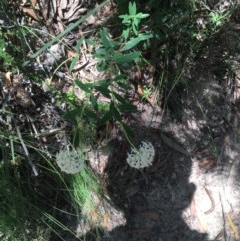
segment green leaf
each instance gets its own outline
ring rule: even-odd
[[[129,16],[127,15],[119,15],[118,17],[122,19],[129,19]]]
[[[132,27],[133,31],[136,36],[138,35],[138,31],[135,25],[133,23]]]
[[[117,93],[116,92],[112,92],[112,93],[117,100],[122,104],[123,104],[127,103],[124,97],[123,97]]]
[[[96,119],[96,114],[92,111],[88,109],[84,109],[84,113],[87,117],[92,119]]]
[[[107,59],[110,59],[106,56],[108,56],[106,50],[101,48],[98,49],[96,49],[94,54],[93,52],[93,55],[94,57],[100,59],[98,60],[107,61]]]
[[[65,113],[62,117],[63,120],[68,121],[75,126],[77,125],[77,122],[76,117],[81,114],[79,113],[81,112],[80,109],[73,109],[75,110],[71,110]]]
[[[114,116],[113,110],[111,109],[106,113],[105,114],[102,118],[99,123],[99,125],[103,125],[104,124]]]
[[[114,58],[113,56],[115,62],[117,63],[115,64],[123,64],[131,62],[137,59],[141,54],[141,52],[140,51],[136,51],[134,52],[128,53],[124,55],[120,54],[119,52],[115,52],[114,54]]]
[[[69,68],[71,72],[73,70],[76,64],[79,59],[79,55],[77,53],[76,55],[73,59],[71,63]],[[77,42],[76,48],[77,52],[79,52],[83,41],[84,39],[84,37],[81,37]]]
[[[119,74],[121,75],[117,75],[113,80],[115,82],[116,82],[119,87],[124,89],[126,90],[130,90],[132,89],[130,85],[128,84],[127,77],[125,74]]]
[[[116,81],[122,81],[126,79],[128,77],[124,74],[120,74],[116,76],[115,76],[113,80],[114,81],[118,82]]]
[[[123,103],[125,104],[121,104],[117,106],[120,111],[123,112],[133,112],[137,111],[137,107],[136,106],[129,103]]]
[[[91,93],[91,88],[92,90],[93,84],[91,83],[87,83],[85,84],[80,81],[77,79],[76,78],[75,83],[80,89],[81,89],[87,93]]]
[[[118,42],[111,39],[111,37],[110,37],[107,29],[105,28],[104,28],[100,30],[100,35],[101,41],[103,45],[104,49],[106,49],[106,51],[109,55],[110,54],[114,51],[113,50],[115,47],[120,45],[121,43]]]
[[[91,94],[90,99],[91,104],[95,111],[96,110],[97,112],[98,108],[98,104],[97,100],[93,94]]]
[[[132,130],[127,124],[123,123],[121,123],[125,133],[128,137],[129,138],[134,138],[134,136],[135,136],[133,131]]]
[[[70,25],[69,26],[69,27],[59,34],[53,39],[47,43],[36,52],[30,57],[32,59],[38,57],[41,53],[45,51],[50,47],[56,42],[57,42],[67,34],[77,27],[82,23],[90,16],[97,12],[98,10],[104,6],[109,3],[109,0],[105,1],[95,8],[87,13],[87,14],[74,23]],[[25,66],[31,61],[27,61],[23,63],[23,66]]]
[[[123,40],[127,40],[129,36],[130,30],[128,27],[126,30],[123,30],[122,35],[122,37],[125,39]]]
[[[89,39],[85,39],[85,42],[89,45],[96,46],[96,43],[93,41]]]
[[[122,22],[123,23],[127,23],[127,22],[131,23],[131,17],[128,15],[120,15],[119,18],[123,19]]]
[[[80,138],[81,140],[80,136],[81,138],[80,130],[78,127],[74,134],[73,139],[73,143],[74,147],[78,147],[80,143]]]
[[[126,25],[127,26],[129,26],[131,24],[131,20],[127,19],[123,19],[122,23]]]
[[[84,36],[82,37],[77,41],[76,48],[77,51],[80,51],[80,49],[84,39],[85,39]]]
[[[103,45],[107,52],[112,50],[112,46],[109,39],[108,38],[107,34],[105,29],[101,29],[100,32],[100,37]]]
[[[105,57],[105,56],[107,53],[105,48],[100,48],[96,49],[96,52],[95,52],[97,55]]]
[[[131,90],[132,88],[130,84],[128,83],[126,75],[122,74],[118,75],[113,79],[114,83],[115,81],[119,87],[125,90]]]
[[[150,15],[148,14],[139,13],[137,14],[136,14],[135,18],[141,19],[146,18]]]
[[[70,65],[69,69],[71,72],[74,68],[76,64],[79,59],[79,55],[77,54],[73,59]]]
[[[94,86],[95,90],[99,91],[102,95],[109,99],[111,99],[111,97],[110,93],[111,93],[109,89],[102,86]]]
[[[105,61],[101,61],[97,63],[97,70],[100,72],[105,71],[103,70],[107,69],[109,63]]]
[[[131,3],[133,2],[129,2],[129,14],[132,15],[136,15],[137,10],[136,7],[136,2]]]
[[[137,30],[140,20],[135,17],[134,16],[133,23],[135,26]]]
[[[111,80],[109,79],[103,79],[101,80],[100,80],[96,82],[95,81],[95,86],[101,86],[106,88],[110,86],[111,82]]]
[[[116,108],[113,103],[111,103],[110,108],[111,109],[113,113],[115,118],[116,118],[117,121],[121,122],[122,120],[122,118],[119,112]]]
[[[153,34],[144,34],[140,35],[136,38],[134,38],[127,42],[124,47],[120,50],[121,52],[124,51],[129,50],[136,46],[139,42],[148,40],[149,39],[153,37]]]
[[[117,85],[121,88],[125,90],[131,90],[132,88],[130,85],[122,82],[117,82]]]

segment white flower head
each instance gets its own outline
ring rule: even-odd
[[[61,171],[65,172],[69,174],[75,174],[81,171],[84,167],[84,159],[82,155],[78,152],[75,150],[70,150],[72,151],[66,150],[61,150],[56,156],[56,162],[59,167],[61,170]]]
[[[142,143],[139,148],[140,149],[133,148],[131,149],[131,153],[128,153],[127,162],[131,167],[138,169],[150,166],[154,160],[155,152],[154,146],[149,142],[146,142],[142,141]]]
[[[203,18],[198,18],[196,21],[197,24],[199,28],[206,29],[206,27],[207,21]]]

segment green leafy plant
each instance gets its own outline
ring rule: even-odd
[[[132,48],[140,41],[140,37],[136,42],[131,45],[133,46],[128,45],[128,47],[121,52],[120,48],[122,44],[121,40],[117,41],[113,40],[108,33],[107,28],[100,29],[100,36],[101,46],[96,49],[96,53],[94,55],[98,60],[98,70],[101,71],[110,70],[114,74],[119,73],[112,79],[104,79],[96,81],[90,82],[86,82],[82,80],[76,79],[75,83],[85,94],[89,101],[89,103],[83,103],[82,111],[77,111],[78,107],[76,107],[76,111],[72,111],[80,115],[84,115],[91,119],[96,120],[96,117],[102,116],[97,124],[101,125],[114,118],[118,122],[122,123],[122,117],[121,113],[132,111],[136,111],[136,107],[128,102],[116,89],[120,90],[122,94],[123,92],[131,89],[131,87],[127,80],[126,75],[121,73],[121,70],[129,64],[135,61],[140,58],[141,52],[139,51],[128,51]],[[96,97],[98,93],[100,94],[109,100],[105,106],[105,111],[103,112],[98,109],[101,104]],[[75,57],[71,62],[70,69],[73,69],[76,63],[77,57]],[[77,50],[79,51],[83,40],[79,39],[77,46]],[[90,104],[92,110],[89,109],[89,104]],[[145,40],[142,37],[141,40]],[[92,43],[95,45],[97,43]],[[127,44],[131,44],[130,42]],[[87,108],[84,107],[88,106]]]
[[[118,122],[122,123],[122,118],[121,113],[132,111],[136,111],[136,106],[135,106],[131,104],[123,97],[115,91],[114,90],[110,90],[111,86],[110,87],[111,81],[109,80],[101,80],[97,82],[91,83],[84,83],[79,80],[74,81],[78,87],[89,94],[90,94],[90,103],[92,106],[92,108],[98,112],[99,108],[98,109],[99,104],[94,95],[97,92],[101,94],[106,98],[109,99],[109,104],[105,107],[105,112],[101,118],[98,123],[98,125],[102,125],[106,123],[108,121],[114,118]],[[115,80],[115,84],[118,84],[118,82],[121,78],[117,79],[118,75],[114,80]],[[89,113],[86,113],[89,118]],[[122,84],[119,85],[122,86]]]
[[[142,19],[144,19],[148,17],[150,15],[145,13],[140,12],[138,13],[137,11],[136,2],[129,2],[129,14],[120,15],[119,18],[123,19],[122,22],[122,23],[128,28],[124,30],[122,34],[122,36],[126,41],[129,37],[129,35],[139,36],[139,25]]]
[[[138,61],[141,55],[141,51],[137,51],[133,49],[139,42],[144,41],[151,38],[152,34],[143,35],[136,37],[138,38],[130,39],[128,42],[122,43],[121,39],[118,41],[112,40],[106,28],[103,28],[100,32],[100,40],[102,45],[97,49],[96,48],[96,53],[93,55],[99,60],[98,65],[98,70],[101,71],[105,70],[109,68],[115,68],[115,73],[120,68],[121,70],[121,67],[126,66],[130,63],[136,61]]]
[[[4,69],[8,69],[14,62],[14,58],[6,52],[6,44],[3,38],[1,32],[0,34],[0,63],[2,64],[2,68]]]
[[[121,124],[126,133],[130,134],[129,128],[122,122],[122,113],[136,110],[136,107],[128,102],[123,95],[126,91],[130,90],[131,86],[127,79],[125,72],[125,70],[131,66],[133,66],[142,59],[141,55],[142,51],[138,47],[139,43],[146,43],[149,39],[153,38],[152,32],[140,33],[139,28],[141,21],[149,16],[148,14],[138,13],[135,2],[129,2],[129,14],[118,16],[123,19],[122,23],[125,28],[120,36],[114,39],[109,33],[108,29],[102,28],[99,33],[100,41],[100,45],[98,48],[96,43],[94,43],[96,49],[94,55],[97,58],[98,62],[97,66],[99,71],[108,71],[112,73],[113,77],[112,79],[104,79],[92,82],[85,83],[83,80],[76,79],[75,84],[88,95],[90,104],[95,112],[98,112],[98,101],[95,96],[98,93],[108,99],[109,104],[99,122],[100,125],[105,123],[110,120],[114,119]],[[77,46],[77,50],[80,50],[79,46],[81,45],[83,39],[79,39]],[[71,62],[70,69],[72,69],[75,63],[75,59]]]
[[[205,1],[183,1],[151,0],[147,2],[142,1],[132,2],[121,0],[118,5],[125,5],[117,19],[121,24],[122,31],[113,37],[108,26],[99,30],[92,40],[82,36],[77,42],[75,48],[76,55],[68,62],[69,72],[73,71],[81,56],[81,52],[84,41],[93,47],[93,55],[97,61],[97,67],[100,72],[105,72],[107,77],[92,81],[76,78],[73,85],[79,87],[85,95],[83,100],[77,100],[72,89],[63,97],[69,110],[62,118],[68,121],[74,126],[66,136],[71,139],[72,149],[56,155],[56,160],[47,157],[47,153],[38,149],[39,142],[35,143],[26,141],[37,160],[40,176],[34,179],[31,175],[32,169],[24,156],[15,152],[15,147],[21,146],[19,138],[4,128],[0,126],[0,141],[1,147],[0,158],[0,211],[1,215],[0,224],[0,232],[6,234],[5,238],[11,240],[26,240],[29,224],[47,225],[47,231],[59,235],[59,229],[75,233],[63,224],[56,214],[61,210],[63,201],[73,208],[69,215],[78,216],[80,210],[84,216],[90,216],[97,210],[93,198],[102,193],[100,182],[99,178],[84,161],[88,158],[86,154],[97,141],[96,127],[113,121],[121,125],[127,137],[132,135],[130,128],[123,122],[125,113],[136,111],[136,107],[129,102],[126,97],[132,87],[128,79],[129,70],[140,66],[144,70],[143,57],[150,47],[150,41],[154,40],[156,44],[151,51],[151,60],[157,60],[161,58],[161,68],[155,72],[160,76],[155,83],[169,92],[165,94],[167,100],[173,90],[182,79],[183,68],[190,62],[191,55],[195,55],[204,42],[214,36],[231,14],[231,10],[223,12],[205,7]],[[110,1],[104,1],[100,5],[72,24],[50,41],[45,43],[38,41],[42,46],[34,52],[28,42],[28,35],[33,41],[34,31],[27,27],[21,26],[14,22],[14,16],[5,16],[12,24],[11,29],[7,26],[0,29],[0,70],[12,68],[26,70],[29,63],[33,61],[57,42],[62,42],[62,38],[81,24],[90,16]],[[127,161],[131,167],[142,168],[151,164],[153,160],[155,151],[151,143],[143,142],[137,150],[132,144],[132,151],[128,155]],[[156,86],[144,86],[143,99],[147,99]],[[7,1],[3,0],[0,4],[4,11],[0,11],[0,16],[4,12],[8,13]],[[30,78],[41,82],[41,78],[32,71]],[[176,68],[171,72],[171,66],[172,62],[176,62]],[[104,97],[106,101],[99,101],[98,96]],[[26,56],[28,52],[33,52],[30,58]],[[52,92],[53,96],[57,97],[56,92]],[[31,226],[32,230],[36,230],[36,227]],[[123,12],[128,8],[127,13]]]
[[[141,95],[142,100],[148,100],[149,99],[152,92],[152,88],[146,88],[143,90],[142,97]]]

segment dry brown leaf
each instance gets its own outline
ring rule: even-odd
[[[140,96],[143,96],[144,94],[144,89],[141,83],[138,83],[137,86],[137,91]],[[147,102],[153,107],[153,103],[151,99],[150,98],[146,98]]]
[[[61,0],[59,6],[62,8],[60,9],[66,10],[68,5],[68,1],[66,0]]]
[[[77,56],[78,54],[77,53],[70,50],[67,50],[67,54],[68,58],[73,58]]]
[[[104,12],[106,13],[110,13],[112,9],[111,5],[107,6],[104,7]]]
[[[86,22],[88,25],[92,25],[96,22],[96,18],[92,15],[90,16],[86,19]]]
[[[224,231],[225,230],[221,229],[214,239],[215,240],[220,240],[221,236],[222,238],[224,234]]]
[[[31,4],[34,8],[37,4],[39,2],[36,0],[32,0],[31,3]]]
[[[37,21],[39,20],[39,18],[36,13],[33,9],[32,7],[28,7],[22,6],[24,7],[21,7],[23,12],[27,14],[28,16]]]
[[[109,220],[109,214],[104,214],[102,227],[105,229],[107,228]]]
[[[137,86],[137,90],[138,94],[143,95],[144,94],[144,90],[143,86],[139,83]]]
[[[98,162],[96,167],[95,168],[95,169],[98,173],[99,174],[101,175],[104,174],[104,171],[107,165],[108,159],[108,155],[110,154],[106,154],[104,153],[105,151],[108,152],[107,149],[109,148],[105,147],[107,148],[101,148],[101,149]],[[109,151],[110,153],[110,150]]]
[[[64,18],[62,19],[67,20],[69,20],[75,13],[75,12],[81,7],[77,5],[79,5],[78,1],[75,1],[71,6],[71,8],[64,14]]]
[[[207,215],[213,212],[215,208],[215,202],[212,196],[212,194],[211,190],[210,190],[206,187],[204,187],[205,190],[211,202],[211,206],[208,211],[206,211],[203,213]]]
[[[209,157],[205,158],[202,160],[198,162],[198,166],[201,168],[208,169],[208,170],[212,168],[216,165],[216,159],[213,157]]]
[[[40,10],[44,19],[47,23],[49,25],[53,24],[52,23],[53,18],[56,16],[57,10],[57,1],[55,0],[51,1],[47,0],[42,0],[42,8],[40,5]]]
[[[99,219],[100,215],[95,211],[91,211],[90,216],[91,216],[91,220],[95,221]]]
[[[12,84],[13,78],[12,72],[7,72],[5,75],[5,82],[8,88],[8,89],[12,88]]]
[[[197,216],[196,207],[194,197],[193,197],[190,204],[190,213],[192,218]]]

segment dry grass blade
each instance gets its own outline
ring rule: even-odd
[[[226,216],[228,221],[231,228],[234,233],[234,235],[237,241],[238,239],[239,241],[239,234],[238,229],[234,224],[232,220],[228,214]]]
[[[17,131],[18,136],[20,140],[22,146],[24,150],[25,154],[28,159],[29,163],[32,168],[33,172],[35,176],[38,176],[38,172],[36,167],[35,164],[34,165],[31,159],[27,148],[24,142],[20,131],[15,121],[13,119],[15,126],[15,127]]]

